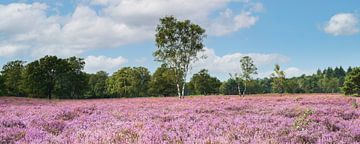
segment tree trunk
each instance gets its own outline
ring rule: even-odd
[[[177,86],[178,97],[181,98],[181,96],[180,85],[178,83],[176,84]]]
[[[243,96],[245,96],[247,86],[245,81],[244,83],[244,87]]]
[[[238,95],[241,96],[240,84],[238,82],[237,87],[238,91]]]
[[[182,86],[182,98],[184,98],[184,93],[185,95],[184,91],[185,93],[185,83],[186,85],[185,81]]]

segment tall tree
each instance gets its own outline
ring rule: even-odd
[[[279,93],[283,93],[285,92],[286,82],[285,75],[284,71],[281,70],[279,65],[277,63],[275,66],[274,73],[271,74],[271,76],[273,79],[272,84],[271,82],[272,86],[273,92]]]
[[[4,84],[7,94],[11,95],[20,96],[22,92],[21,88],[22,82],[22,73],[24,69],[24,61],[16,60],[14,61],[8,62],[8,63],[4,65],[1,72],[4,79]]]
[[[219,87],[221,86],[221,82],[215,77],[210,76],[207,69],[203,69],[198,72],[199,73],[194,74],[189,83],[189,88],[192,92],[192,93],[197,95],[199,94],[203,95],[214,94],[218,94],[219,92]]]
[[[173,68],[169,68],[166,64],[162,64],[159,68],[158,67],[151,77],[151,79],[149,85],[149,93],[154,96],[172,96],[177,95],[177,89],[175,76],[175,72]]]
[[[242,94],[245,95],[247,86],[247,83],[252,79],[252,75],[255,74],[257,74],[257,69],[252,59],[248,56],[243,56],[245,57],[242,57],[240,61],[241,65],[242,72],[242,76],[244,80],[244,89]]]
[[[156,38],[156,45],[158,48],[154,53],[156,60],[162,62],[166,64],[175,70],[176,81],[178,94],[179,98],[183,98],[185,89],[185,82],[183,83],[181,82],[186,81],[187,74],[191,67],[191,63],[199,59],[198,54],[199,52],[203,51],[203,42],[205,30],[198,25],[193,23],[189,20],[180,21],[172,16],[168,16],[160,19],[160,24],[157,26],[156,31],[155,40]]]
[[[347,95],[351,95],[360,96],[360,67],[355,67],[357,68],[353,68],[346,76],[344,86],[342,88],[343,92]]]

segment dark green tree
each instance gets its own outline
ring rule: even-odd
[[[210,75],[206,69],[203,69],[198,72],[199,73],[194,74],[189,83],[189,88],[192,93],[193,94],[197,95],[201,94],[202,95],[217,94],[219,93],[219,89],[221,85],[221,82],[215,77],[210,76]]]
[[[153,74],[150,81],[149,86],[149,94],[153,96],[173,96],[177,95],[177,91],[176,80],[175,70],[173,68],[169,68],[166,64],[162,64]]]
[[[180,21],[172,16],[168,16],[160,19],[160,23],[156,29],[155,41],[158,48],[154,53],[156,60],[166,64],[175,70],[176,82],[177,86],[177,90],[179,98],[183,98],[185,93],[185,83],[188,71],[191,69],[191,63],[196,61],[200,58],[204,58],[198,56],[198,53],[204,50],[203,47],[204,47],[203,42],[205,30],[198,25],[193,23],[189,20]]]
[[[23,94],[22,88],[21,88],[23,80],[22,75],[24,68],[24,61],[16,60],[14,61],[9,62],[3,66],[1,73],[3,77],[4,82],[5,90],[8,95],[12,95],[19,96]]]
[[[46,56],[28,64],[25,69],[24,76],[24,80],[25,88],[28,94],[33,97],[46,97],[50,99],[54,97],[59,98],[81,98],[84,94],[87,85],[86,74],[82,70],[85,64],[82,59],[77,58],[73,57],[66,59],[62,59],[55,56]]]
[[[342,88],[343,92],[347,95],[351,95],[360,96],[360,67],[356,67],[358,68],[353,68],[346,76],[344,86]]]

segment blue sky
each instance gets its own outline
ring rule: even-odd
[[[331,66],[359,66],[360,42],[360,2],[353,0],[344,1],[336,0],[305,0],[301,1],[289,0],[269,0],[265,1],[245,0],[203,0],[193,1],[171,0],[77,0],[62,1],[40,0],[30,0],[8,1],[0,1],[0,64],[2,65],[11,60],[19,59],[30,61],[45,55],[57,55],[61,57],[77,56],[85,58],[87,63],[85,70],[89,72],[95,72],[99,70],[105,70],[111,73],[124,66],[146,66],[152,73],[160,63],[155,62],[152,53],[156,48],[154,42],[154,30],[159,18],[166,15],[173,15],[181,19],[189,19],[205,28],[207,32],[207,38],[204,42],[207,50],[203,53],[209,58],[193,64],[192,74],[203,68],[209,69],[210,73],[223,80],[228,78],[228,73],[239,72],[239,60],[242,56],[249,55],[254,59],[259,69],[259,77],[269,76],[275,63],[280,64],[289,77],[315,72],[318,68],[322,69]]]

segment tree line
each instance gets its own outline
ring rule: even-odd
[[[0,78],[0,95],[41,98],[77,99],[84,98],[109,98],[132,97],[163,96],[174,96],[178,94],[176,78],[176,73],[174,69],[165,64],[158,67],[152,75],[146,67],[124,67],[110,75],[104,71],[100,71],[94,74],[90,74],[83,71],[85,63],[83,59],[74,57],[64,59],[53,56],[46,56],[27,64],[23,61],[18,60],[9,62],[2,67]],[[348,94],[359,94],[359,78],[360,68],[349,68],[345,71],[342,67],[328,68],[320,70],[311,75],[304,75],[297,77],[285,78],[285,73],[280,70],[280,66],[276,65],[274,69],[274,74],[269,77],[252,79],[237,78],[233,76],[222,82],[217,78],[209,74],[208,70],[203,69],[196,73],[191,77],[189,82],[182,81],[181,84],[186,83],[184,90],[185,95],[226,95],[251,94],[280,93],[339,93],[343,90],[348,92]],[[350,81],[345,86],[346,81]]]
[[[257,68],[250,56],[244,56],[238,61],[241,68],[240,72],[231,74],[229,79],[223,82],[209,74],[208,70],[202,70],[192,76],[190,81],[186,82],[188,73],[191,69],[191,64],[200,59],[204,59],[207,57],[199,55],[204,49],[203,41],[206,37],[204,29],[188,20],[178,20],[172,16],[167,16],[161,19],[156,29],[155,40],[157,48],[153,54],[156,61],[163,63],[152,75],[146,67],[123,67],[111,75],[103,71],[100,71],[94,74],[89,74],[83,71],[85,63],[82,58],[72,57],[64,59],[53,56],[45,56],[39,59],[29,63],[19,60],[9,62],[3,66],[0,76],[0,94],[5,95],[44,98],[76,99],[83,98],[107,98],[130,97],[161,96],[171,96],[178,95],[180,99],[187,95],[210,95],[215,94],[236,95],[274,93],[336,93],[342,90],[345,94],[354,95],[360,95],[360,68],[349,68],[346,72],[342,67],[330,68],[323,70],[318,70],[316,74],[290,78],[286,78],[284,71],[282,71],[279,65],[275,65],[274,72],[269,78],[253,79],[257,72]]]

